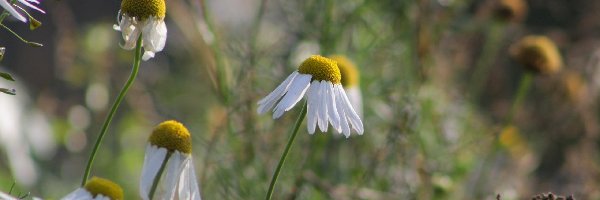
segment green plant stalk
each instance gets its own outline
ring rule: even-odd
[[[280,173],[281,169],[292,146],[300,126],[306,115],[307,110],[307,106],[306,101],[303,106],[302,110],[297,120],[296,121],[292,131],[292,134],[289,139],[284,151],[280,159],[276,169],[271,180],[269,188],[266,196],[266,200],[270,200],[272,197],[274,189],[274,187]]]
[[[531,73],[532,72],[525,72],[521,78],[517,92],[516,96],[513,103],[508,117],[506,122],[508,126],[509,125],[513,123],[514,117],[515,116],[525,97],[530,87],[533,77]]]
[[[155,177],[150,191],[149,198],[151,200],[152,200],[156,191],[158,184],[163,173],[167,163],[172,154],[171,152],[167,152],[167,153]]]
[[[137,76],[141,62],[142,54],[141,48],[142,40],[142,34],[140,34],[137,41],[135,50],[135,54],[132,71],[126,83],[123,87],[112,106],[110,111],[105,120],[102,127],[88,160],[85,170],[85,172],[82,178],[81,186],[84,186],[90,174],[94,159],[101,143],[113,118],[115,113],[124,97]]]
[[[500,43],[502,40],[503,29],[504,25],[496,22],[492,22],[491,26],[487,32],[488,39],[485,41],[480,58],[476,62],[474,72],[470,80],[470,86],[469,91],[471,94],[471,98],[475,99],[478,98],[492,68],[492,64],[494,60],[495,56],[500,48]]]

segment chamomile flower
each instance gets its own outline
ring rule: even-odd
[[[97,177],[93,177],[89,180],[88,180],[84,187],[78,189],[69,194],[65,197],[60,200],[123,200],[124,198],[123,191],[121,187],[117,184],[109,180]]]
[[[153,131],[149,139],[149,143],[146,148],[146,152],[140,183],[140,194],[143,200],[152,199],[151,196],[156,199],[169,200],[175,199],[196,200],[201,200],[191,155],[192,148],[191,145],[191,137],[189,132],[181,123],[171,120],[159,124]]]
[[[299,66],[298,70],[289,75],[275,90],[258,102],[258,113],[263,114],[273,108],[273,119],[281,117],[285,111],[288,111],[296,105],[306,94],[307,102],[307,129],[310,134],[314,134],[317,124],[322,132],[327,132],[329,124],[339,133],[343,133],[346,137],[350,136],[351,126],[359,134],[363,133],[363,125],[359,116],[351,105],[344,89],[341,84],[341,75],[336,61],[317,55],[313,55],[307,59]]]
[[[10,2],[12,0],[0,0],[0,6],[4,8],[7,11],[14,17],[23,22],[27,22],[27,18],[26,18],[13,7]],[[46,13],[44,11],[32,4],[32,3],[37,4],[41,3],[40,2],[36,0],[19,0],[17,1],[26,6],[36,10],[42,13]]]
[[[144,61],[154,57],[155,53],[161,51],[165,45],[167,34],[167,29],[164,20],[166,12],[166,7],[165,0],[123,0],[121,4],[121,8],[118,19],[118,25],[114,25],[114,30],[121,31],[125,43],[123,46],[124,49],[133,50],[141,33],[143,38],[142,45],[145,51],[142,58]]]
[[[335,55],[328,57],[336,61],[340,70],[341,76],[341,83],[346,92],[346,94],[352,106],[359,116],[362,116],[362,108],[363,110],[362,101],[362,95],[359,84],[360,74],[357,68],[352,61],[351,61],[346,57],[342,55]]]

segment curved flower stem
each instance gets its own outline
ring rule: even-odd
[[[525,72],[521,78],[518,89],[507,120],[507,124],[509,125],[513,123],[514,118],[528,91],[531,84],[533,78],[531,72]]]
[[[158,184],[163,173],[167,163],[172,154],[171,152],[167,152],[167,153],[155,177],[150,191],[149,198],[151,200],[152,200],[156,191]]]
[[[271,180],[268,192],[266,198],[268,200],[272,199],[273,190],[274,192],[274,187],[286,158],[288,153],[291,148],[296,136],[300,126],[306,115],[307,111],[307,103],[305,102],[303,106],[302,110],[297,120],[296,121],[292,131],[292,135],[290,137],[283,153],[280,159],[276,169]]]
[[[100,133],[97,138],[94,146],[88,160],[85,171],[84,175],[82,178],[81,186],[84,186],[90,174],[94,159],[98,149],[107,131],[109,125],[116,111],[127,92],[137,76],[141,62],[142,54],[141,48],[142,40],[142,35],[140,34],[137,41],[135,50],[135,54],[132,71],[126,83],[123,87],[112,106],[111,109],[104,122]]]

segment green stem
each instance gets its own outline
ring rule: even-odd
[[[155,177],[150,191],[149,198],[151,200],[152,200],[156,191],[158,184],[163,173],[169,158],[172,154],[171,152],[167,152],[167,153],[162,163],[160,168]]]
[[[517,111],[522,103],[532,82],[532,76],[531,72],[525,72],[522,77],[520,81],[518,91],[513,103],[507,120],[507,124],[512,124]]]
[[[138,73],[141,62],[142,53],[141,49],[142,39],[141,33],[137,41],[135,51],[135,55],[133,63],[133,68],[128,80],[120,92],[112,106],[110,111],[105,120],[100,133],[97,138],[94,146],[90,155],[86,166],[84,175],[82,178],[81,186],[84,186],[90,174],[94,159],[101,143],[106,133],[110,123],[111,122],[116,111],[127,92],[130,87],[134,81]]]
[[[296,136],[300,126],[306,115],[307,109],[306,101],[303,106],[302,110],[297,120],[296,121],[292,131],[292,135],[290,137],[283,153],[280,159],[276,169],[271,180],[268,192],[266,196],[266,200],[270,200],[272,198],[273,190],[274,192],[274,187],[280,173],[282,167],[291,148]]]
[[[479,98],[479,96],[482,91],[489,76],[496,55],[497,55],[501,45],[500,44],[503,38],[503,29],[504,25],[494,22],[491,23],[487,31],[487,39],[483,46],[481,55],[476,62],[474,72],[470,80],[469,92],[470,92],[473,99]]]

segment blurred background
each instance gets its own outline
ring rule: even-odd
[[[164,120],[174,119],[186,124],[193,136],[193,157],[203,199],[260,199],[265,195],[271,177],[300,109],[295,108],[276,121],[269,115],[256,115],[256,102],[270,92],[308,56],[340,54],[354,61],[359,70],[364,105],[363,118],[365,133],[347,138],[335,133],[308,134],[303,125],[275,189],[275,199],[495,199],[498,193],[505,199],[526,199],[543,192],[574,196],[578,199],[600,199],[599,123],[598,92],[600,85],[600,1],[578,0],[373,0],[169,0],[167,4],[168,39],[165,49],[154,58],[142,63],[139,75],[117,113],[96,159],[92,174],[113,180],[124,188],[127,199],[138,199],[138,185],[147,139],[153,127]],[[17,96],[0,94],[0,191],[9,191],[14,183],[13,194],[25,193],[56,200],[78,187],[89,152],[110,106],[130,73],[133,52],[121,49],[122,35],[111,27],[116,24],[120,1],[93,1],[43,0],[40,7],[48,14],[30,13],[44,24],[32,32],[27,25],[10,18],[2,22],[27,40],[43,43],[43,47],[35,48],[21,42],[3,28],[0,32],[0,46],[7,47],[0,70],[14,75],[16,82],[0,80],[0,87],[16,88]],[[550,74],[532,74],[511,58],[509,47],[523,37],[531,34],[547,36],[557,45],[564,64],[559,72]],[[523,102],[515,104],[519,88],[526,74],[531,74],[531,86],[522,95]]]

